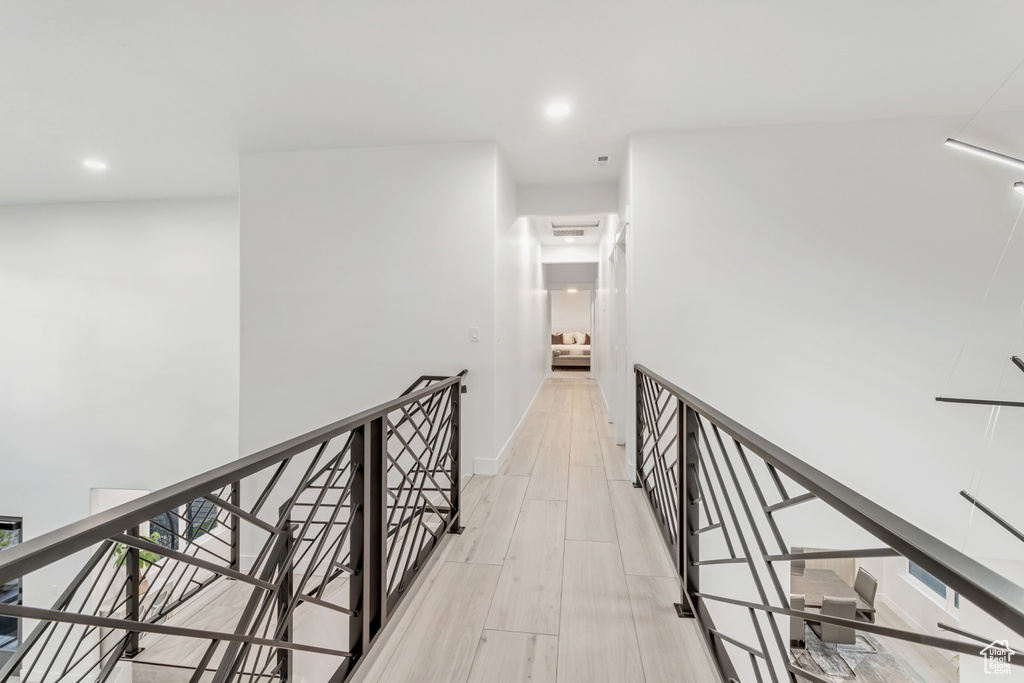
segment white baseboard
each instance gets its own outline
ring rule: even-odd
[[[627,452],[627,456],[622,463],[622,470],[629,481],[636,483],[636,475],[635,466],[631,461]],[[610,404],[605,393],[604,387],[599,380],[596,380],[599,388],[606,415],[610,413]],[[616,440],[617,445],[625,445],[623,444],[618,444]],[[610,421],[609,424],[615,424]]]
[[[546,376],[539,385],[534,395],[516,427],[498,454],[496,458],[474,458],[474,474],[486,475],[490,476],[498,474],[505,460],[513,447],[520,432],[548,377]]]
[[[925,628],[886,593],[880,593],[877,597],[877,601],[883,603],[888,607],[909,627],[913,630],[919,633],[931,633]]]
[[[478,475],[491,476],[495,475],[499,472],[504,460],[503,456],[496,459],[478,458],[474,459],[474,475]]]
[[[600,393],[605,411],[606,414],[610,414],[610,404],[608,400],[603,386],[599,379],[595,378],[600,391]]]

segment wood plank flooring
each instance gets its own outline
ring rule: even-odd
[[[679,587],[668,555],[642,493],[628,481],[624,449],[613,442],[597,384],[579,373],[545,382],[498,476],[475,476],[463,484],[463,534],[449,539],[392,625],[392,632],[358,672],[355,680],[371,683],[594,683],[713,682],[717,679],[694,625],[676,618],[673,606]],[[192,640],[172,637],[146,638],[147,649],[136,663],[136,683],[185,683],[191,676],[189,670],[146,663],[195,664],[204,651]],[[193,627],[223,627],[236,620],[252,587],[236,582],[222,582],[177,616]],[[330,647],[347,640],[347,623],[343,614],[327,623],[313,610],[297,615],[296,628],[308,642]],[[331,656],[296,657],[295,679],[309,683],[328,679],[337,663]],[[348,590],[347,582],[340,582],[331,590]],[[212,680],[212,669],[201,680]]]
[[[366,682],[537,683],[639,683],[717,680],[696,629],[675,617],[672,603],[679,593],[671,562],[641,492],[627,481],[624,449],[614,444],[598,386],[583,373],[566,373],[546,381],[498,476],[474,476],[463,494],[466,530],[447,545],[377,660],[360,676]]]
[[[958,669],[949,661],[945,659],[936,649],[887,637],[884,641],[884,646],[896,657],[902,660],[906,665],[905,669],[915,672],[927,681],[934,681],[938,683],[957,683],[959,679]],[[914,631],[886,604],[882,602],[877,605],[876,624],[908,631]]]
[[[626,479],[630,467],[623,447],[614,443],[598,385],[581,373],[557,373],[542,388],[498,476],[475,476],[462,483],[463,534],[449,539],[394,620],[390,637],[379,643],[354,680],[369,683],[663,683],[715,683],[719,680],[694,621],[678,619],[673,606],[679,595],[679,582],[644,495]],[[175,636],[143,636],[145,649],[133,667],[135,683],[186,683],[204,651],[199,642]],[[224,581],[212,586],[167,622],[214,630],[231,627],[253,588],[240,582]],[[295,624],[297,639],[330,648],[347,642],[347,616],[300,608]],[[956,682],[956,669],[933,649],[888,639],[885,647],[926,681]],[[328,679],[338,664],[333,656],[296,656],[295,680],[310,683]],[[884,603],[879,605],[878,619],[882,625],[908,629]],[[340,581],[330,591],[348,591],[347,581]],[[201,679],[201,683],[213,680],[212,668]]]
[[[557,634],[559,614],[563,551],[565,536],[566,504],[561,501],[528,500],[523,502],[517,525],[491,605],[486,627],[495,630],[531,632],[541,634]]]

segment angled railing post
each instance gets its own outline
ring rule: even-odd
[[[635,405],[635,462],[636,460],[634,488],[641,488],[643,485],[642,481],[643,469],[642,438],[642,376],[639,370],[634,369]]]
[[[359,573],[362,579],[361,615],[363,654],[367,651],[376,636],[386,623],[386,554],[387,452],[386,414],[369,420],[363,427],[362,452],[363,464],[362,519],[362,535],[363,555]]]
[[[276,593],[276,598],[279,628],[281,634],[280,640],[286,642],[291,641],[293,637],[293,622],[291,606],[291,600],[293,592],[293,575],[294,567],[292,555],[292,548],[295,542],[295,527],[289,518],[285,523],[282,533],[284,537],[283,547],[278,560],[279,581],[280,585]],[[277,648],[277,672],[280,683],[288,683],[293,680],[292,671],[293,661],[289,650],[282,648]],[[288,506],[282,506],[281,515],[287,514]]]
[[[127,587],[126,620],[138,622],[140,617],[140,565],[139,549],[129,546],[124,546],[124,554],[122,555],[127,573]],[[139,644],[139,631],[133,631],[128,634],[128,641],[125,651],[125,658],[132,658],[138,655],[141,651]],[[136,526],[127,531],[130,536],[139,537],[140,533],[140,527]]]
[[[678,512],[678,522],[679,536],[677,564],[681,580],[681,601],[675,606],[680,617],[691,618],[695,617],[693,609],[693,595],[699,591],[699,566],[693,564],[699,561],[699,536],[696,531],[700,528],[699,516],[700,500],[698,457],[688,436],[694,428],[694,413],[683,401],[676,399],[677,403],[677,431],[676,446],[677,450]]]
[[[332,681],[342,681],[348,678],[349,673],[360,661],[369,649],[364,640],[364,620],[366,613],[364,606],[364,588],[366,547],[365,538],[365,501],[368,422],[353,429],[350,448],[351,474],[349,552],[349,567],[352,571],[349,581],[349,605],[353,612],[349,617],[348,640],[348,651],[354,655],[341,666]]]
[[[230,555],[230,567],[235,570],[240,570],[241,566],[240,560],[241,552],[241,520],[238,514],[231,513],[230,520],[230,542],[231,546]],[[241,502],[240,481],[235,481],[231,485],[229,502],[236,507],[241,507]]]
[[[370,491],[368,523],[371,531],[368,557],[371,562],[370,573],[374,578],[372,586],[376,627],[367,643],[371,642],[388,623],[387,565],[388,509],[389,480],[388,475],[388,413],[385,412],[371,422],[370,434],[372,463],[369,485]]]
[[[384,512],[386,477],[386,466],[384,416],[369,420],[354,429],[351,447],[352,468],[351,503],[352,524],[349,539],[351,568],[354,572],[350,579],[350,604],[354,612],[350,617],[349,638],[349,650],[353,655],[349,668],[357,664],[367,653],[374,638],[383,626],[386,603],[383,599],[385,568],[381,563],[386,549],[384,541],[386,517]]]
[[[465,526],[460,514],[461,508],[460,501],[461,479],[461,396],[463,385],[460,377],[460,382],[452,387],[452,415],[451,419],[452,427],[451,444],[452,466],[452,477],[450,494],[451,508],[449,514],[451,522],[449,533],[461,534]]]

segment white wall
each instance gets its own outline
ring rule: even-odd
[[[90,515],[90,488],[158,489],[233,459],[238,451],[239,236],[237,199],[231,199],[0,207],[0,386],[0,446],[6,475],[0,478],[0,514],[23,516],[26,539]],[[49,586],[69,580],[78,567],[73,562],[31,575],[26,582],[26,602],[49,606],[53,598]]]
[[[541,258],[544,263],[562,264],[583,263],[592,263],[598,260],[598,244],[543,244],[541,254]]]
[[[936,403],[932,398],[944,391],[992,396],[999,393],[999,376],[1013,369],[1007,358],[1024,284],[1018,260],[984,307],[978,305],[1022,203],[1010,189],[1015,172],[942,146],[958,122],[941,118],[862,123],[721,130],[633,136],[634,357],[811,463],[957,546],[964,541],[969,509],[955,494],[969,485],[988,413],[987,409]],[[1015,492],[998,488],[1008,473],[1024,474],[1022,460],[991,453],[985,499],[1007,514],[1024,510]],[[950,386],[946,382],[975,312],[985,313],[973,339]],[[1024,378],[1009,376],[1008,396],[1024,392]],[[1004,415],[1001,428],[1024,422],[1024,413]],[[1007,258],[1024,257],[1024,250],[1010,251]]]
[[[614,327],[613,353],[616,359],[616,382],[613,391],[613,429],[616,442],[625,444],[628,458],[635,458],[636,448],[634,427],[636,418],[634,394],[634,370],[631,343],[633,333],[630,300],[632,290],[633,264],[633,237],[632,214],[633,190],[633,164],[632,145],[630,144],[624,164],[619,186],[619,212],[622,235],[613,267],[613,295],[612,299]],[[635,471],[631,476],[635,480]]]
[[[572,292],[565,290],[551,290],[551,330],[553,334],[580,331],[591,333],[591,290],[579,290]]]
[[[617,214],[610,214],[605,222],[599,245],[597,262],[598,270],[596,286],[594,293],[595,302],[594,311],[594,331],[592,349],[592,372],[601,390],[609,420],[614,423],[617,416],[613,415],[612,399],[616,366],[613,350],[615,329],[613,304],[612,300],[614,287],[613,278],[613,254],[615,237],[619,227],[619,218]]]
[[[544,285],[540,254],[541,246],[532,222],[527,217],[517,218],[515,183],[499,155],[496,161],[497,193],[495,228],[495,283],[494,287],[495,347],[494,449],[492,455],[478,456],[474,470],[483,474],[496,474],[513,443],[515,432],[528,410],[543,382],[550,362],[547,297]]]
[[[241,406],[240,441],[243,454],[269,446],[395,397],[421,374],[454,374],[468,368],[462,436],[463,473],[470,474],[475,457],[493,457],[495,376],[494,326],[496,166],[494,145],[477,143],[255,154],[243,155],[241,162],[242,288]],[[470,342],[470,326],[481,328],[481,342]]]
[[[520,215],[531,216],[571,215],[616,212],[618,197],[618,184],[613,182],[607,183],[554,184],[520,186],[518,194],[518,209]]]
[[[1017,322],[1024,286],[1021,240],[1012,243],[991,294],[982,304],[984,292],[1021,207],[1021,197],[1010,190],[1016,171],[947,149],[941,143],[963,124],[961,119],[938,118],[837,124],[767,127],[634,135],[631,139],[632,246],[631,347],[635,358],[803,459],[949,543],[974,555],[1004,557],[1022,552],[977,513],[971,524],[969,506],[956,495],[961,488],[979,491],[982,500],[1013,520],[1024,518],[1018,483],[1024,474],[1024,461],[1017,455],[1024,431],[1024,412],[1006,412],[1000,418],[994,444],[987,450],[982,447],[988,409],[935,403],[935,395],[1024,396],[1024,381],[1007,360],[1022,348]],[[972,135],[1019,130],[1022,116],[979,117]],[[979,316],[952,381],[949,375],[975,315]]]

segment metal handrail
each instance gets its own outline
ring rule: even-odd
[[[72,523],[0,552],[0,584],[19,578],[139,524],[149,521],[153,516],[186,503],[213,490],[230,484],[285,460],[331,438],[350,431],[380,416],[420,400],[429,395],[461,381],[467,371],[463,372],[369,409],[231,462],[110,509]]]
[[[109,681],[120,658],[133,659],[146,649],[139,637],[176,636],[207,642],[206,652],[193,677],[215,665],[217,683],[253,676],[292,680],[292,650],[334,658],[332,683],[351,679],[445,535],[461,531],[461,397],[466,369],[454,376],[423,375],[400,397],[43,535],[0,553],[0,582],[17,579],[93,545],[97,548],[52,608],[0,605],[2,616],[39,620],[34,630],[0,669],[0,682],[22,673],[31,680],[64,681],[95,673],[98,681]],[[250,593],[236,623],[219,631],[165,623],[164,618],[219,580],[232,579]],[[347,647],[325,647],[295,640],[293,618],[300,605],[311,605],[345,616],[349,622]],[[242,568],[242,528],[253,529],[262,540],[250,539],[256,552]],[[261,492],[244,501],[242,482],[261,473],[270,475],[256,485]],[[329,597],[324,590],[344,576],[350,587]],[[159,528],[151,540],[140,534],[147,524]]]
[[[827,504],[956,591],[1018,634],[1024,636],[1024,588],[1016,584],[810,465],[642,365],[636,364],[636,371],[654,380],[677,399],[727,432],[745,447]]]

